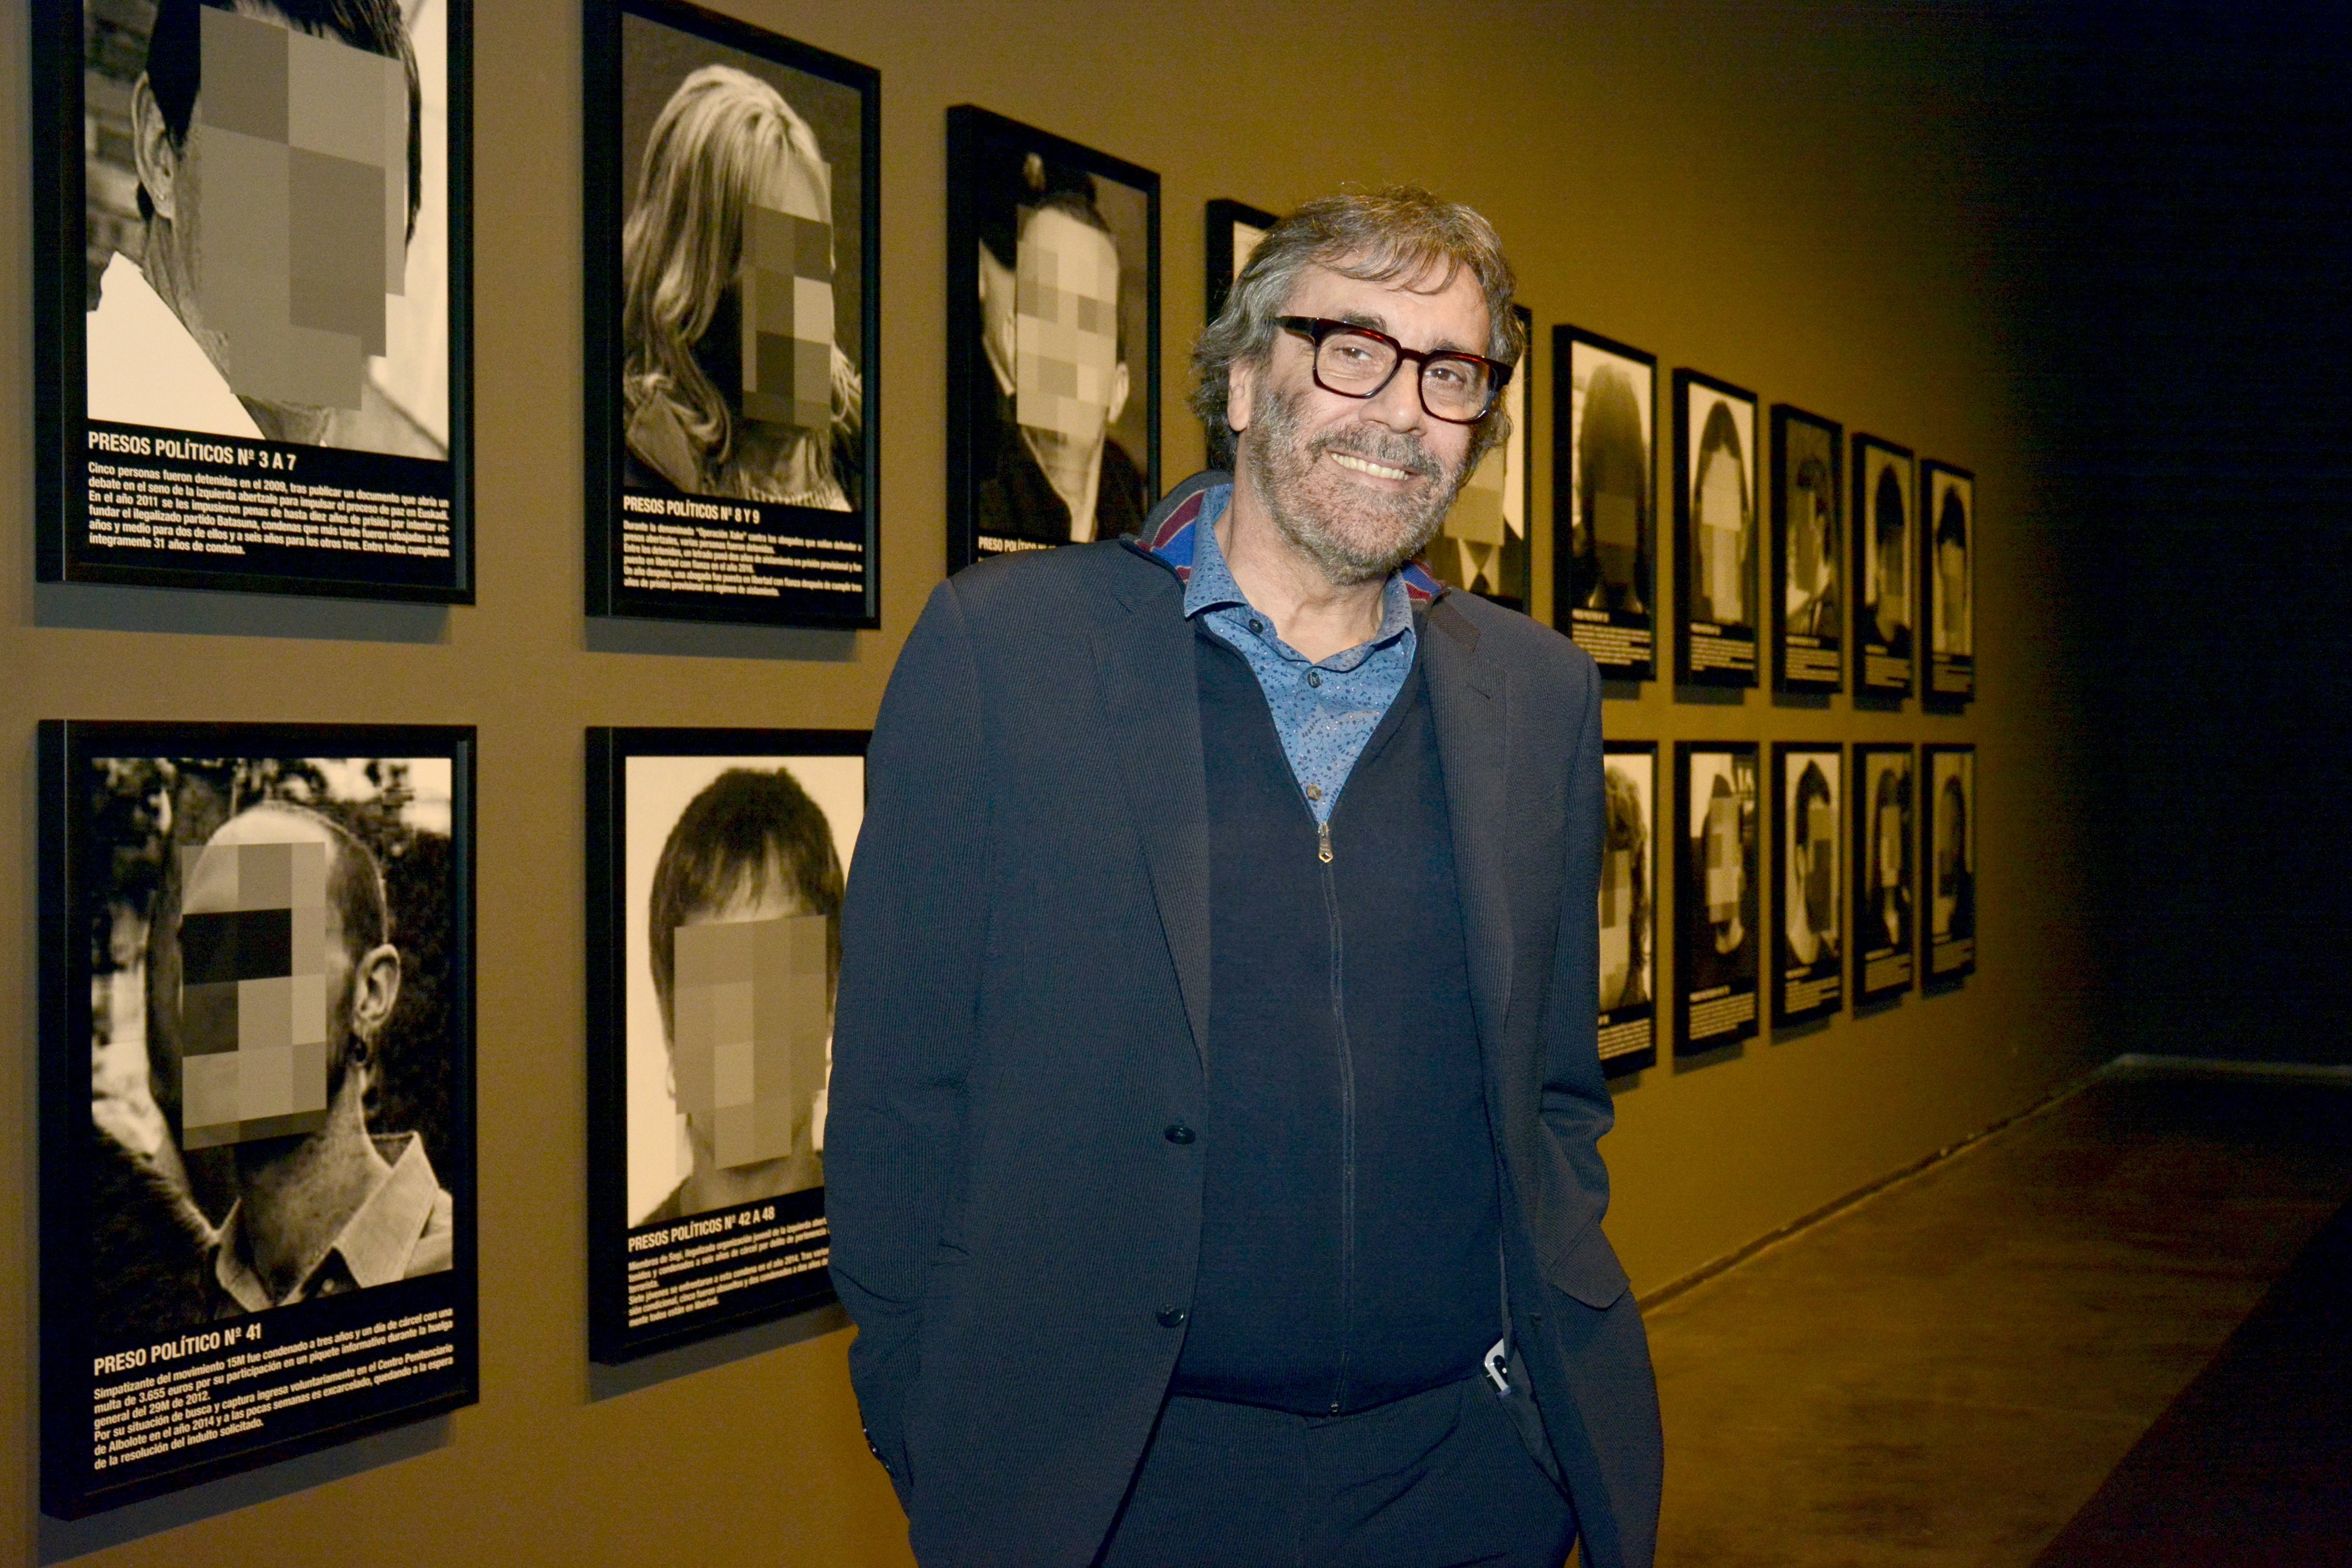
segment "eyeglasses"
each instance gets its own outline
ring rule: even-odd
[[[1446,423],[1475,424],[1487,416],[1510,378],[1511,367],[1480,356],[1456,351],[1419,352],[1405,348],[1394,339],[1369,328],[1328,319],[1283,316],[1276,323],[1314,345],[1313,376],[1318,387],[1339,395],[1360,399],[1375,397],[1386,387],[1401,365],[1409,361],[1419,366],[1418,387],[1423,408],[1432,416]]]

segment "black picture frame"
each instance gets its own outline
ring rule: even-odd
[[[959,105],[947,113],[948,571],[995,553],[1100,539],[1135,531],[1160,492],[1160,184],[1157,173],[972,105]],[[1021,353],[1015,299],[1019,246],[1032,215],[1059,203],[1077,229],[1107,227],[1117,267],[1118,345],[1106,383],[1107,406],[1040,386],[1042,415],[1088,425],[1106,406],[1092,518],[1081,524],[1054,489],[1018,421]],[[1039,381],[1078,386],[1079,366],[1040,353],[1032,364]],[[985,343],[994,331],[1009,369]],[[1097,310],[1085,333],[1099,340],[1099,300]]]
[[[1772,790],[1775,856],[1771,922],[1773,960],[1769,987],[1773,1025],[1777,1028],[1833,1016],[1843,1005],[1846,898],[1843,879],[1846,831],[1843,806],[1843,748],[1828,742],[1780,742],[1772,747]]]
[[[1499,401],[1511,424],[1505,440],[1486,452],[1461,488],[1444,524],[1424,551],[1422,563],[1443,582],[1524,614],[1531,593],[1531,521],[1534,512],[1530,417],[1535,348],[1532,311],[1524,305],[1513,304],[1527,347]]]
[[[304,184],[299,202],[260,176],[266,157],[215,167],[197,190],[221,212],[172,274],[205,313],[207,341],[247,349],[224,372],[139,265],[153,230],[140,213],[139,113],[171,120],[144,84],[150,41],[138,8],[89,1],[32,8],[35,579],[461,605],[475,601],[472,401],[471,0],[447,0],[439,32],[404,35],[415,78],[339,38],[310,36],[290,54],[258,21],[206,7],[173,51],[213,49],[216,72],[241,58],[280,70],[329,73],[339,90],[299,95],[297,103],[350,108],[377,100],[380,118],[290,110],[283,75],[275,93],[256,92],[215,130],[200,93],[181,110],[184,136],[228,133],[299,148],[337,174]],[[405,79],[418,132],[415,164],[388,153],[384,132]],[[370,290],[368,250],[334,246],[371,226],[384,247],[379,287],[399,270],[401,289]],[[385,205],[364,213],[371,174]],[[390,229],[395,216],[404,222],[396,265]],[[215,268],[201,261],[214,245],[226,255]]]
[[[1974,569],[1977,518],[1974,472],[1938,460],[1922,459],[1918,464],[1921,623],[1927,630],[1927,662],[1923,682],[1923,698],[1937,707],[1961,708],[1974,699],[1976,684]]]
[[[880,625],[879,460],[880,89],[876,69],[679,0],[585,0],[583,6],[585,597],[589,616],[812,627],[873,628]],[[814,164],[795,148],[783,182],[803,211],[770,215],[757,229],[771,246],[799,247],[782,269],[751,269],[793,289],[793,303],[756,312],[782,332],[757,331],[755,353],[734,353],[746,385],[719,388],[702,344],[680,345],[649,308],[631,342],[629,220],[646,185],[676,196],[648,201],[639,257],[666,255],[659,216],[709,212],[746,195],[694,189],[667,175],[673,167],[751,169],[749,160],[677,159],[650,170],[643,154],[697,72],[709,66],[735,69],[748,99],[767,89],[818,155]],[[737,285],[707,311],[716,322],[742,319],[745,285]],[[811,258],[812,236],[822,236],[822,260]],[[719,438],[692,433],[715,422]],[[701,79],[697,92],[727,90]]]
[[[1553,624],[1583,648],[1612,679],[1639,681],[1655,679],[1658,614],[1656,458],[1659,416],[1656,356],[1580,327],[1559,324],[1553,329]],[[1603,374],[1600,417],[1588,420],[1586,398],[1597,372]]]
[[[1763,901],[1759,893],[1762,822],[1757,742],[1677,742],[1675,745],[1676,952],[1675,973],[1675,1049],[1678,1057],[1713,1053],[1739,1044],[1759,1033]],[[1737,867],[1730,860],[1736,837]]]
[[[1911,449],[1874,436],[1857,433],[1850,438],[1852,482],[1849,531],[1852,540],[1853,658],[1857,695],[1900,700],[1913,693],[1916,679],[1919,626],[1913,562],[1917,559],[1914,460]],[[1903,555],[1882,569],[1880,560],[1891,542],[1899,539]],[[1900,606],[1885,602],[1899,591]]]
[[[1598,930],[1600,933],[1598,1049],[1604,1075],[1615,1078],[1653,1067],[1657,1061],[1659,858],[1663,850],[1657,742],[1652,741],[1606,741],[1603,747],[1604,823]]]
[[[70,1519],[278,1461],[475,1403],[478,1394],[474,1007],[474,731],[465,726],[45,721],[38,727],[41,1508]],[[279,1290],[243,1251],[245,1169],[367,1148],[388,1167],[310,1272]],[[377,944],[352,933],[352,921],[381,922]],[[306,1020],[319,1030],[313,1055],[297,1038]]]
[[[1223,310],[1231,289],[1258,240],[1279,220],[1276,214],[1228,198],[1215,198],[1206,203],[1204,220],[1204,326],[1214,322]]]
[[[1783,402],[1771,407],[1772,499],[1770,604],[1773,682],[1776,691],[1831,695],[1843,690],[1844,580],[1843,426]]]
[[[1673,377],[1675,442],[1676,680],[1686,685],[1751,689],[1759,684],[1762,637],[1763,538],[1759,401],[1754,393],[1686,367],[1677,367]],[[1737,478],[1737,500],[1717,488],[1726,479]],[[1719,520],[1727,516],[1738,520],[1727,528]],[[1720,613],[1737,608],[1739,620]],[[1727,457],[1736,467],[1720,467]]]
[[[694,898],[690,858],[673,884],[661,874],[668,848],[689,817],[718,837],[752,824],[791,867],[813,863],[782,852],[821,830],[835,874],[827,887],[774,890],[778,910],[830,916],[829,948],[838,953],[838,900],[865,796],[864,762],[870,731],[601,727],[587,731],[590,1356],[610,1365],[719,1334],[814,1310],[834,1302],[822,1180],[823,1086],[805,1093],[814,1036],[782,1042],[788,1094],[758,1099],[790,1108],[774,1147],[755,1145],[766,1130],[718,1125],[732,1113],[705,1106],[693,1124],[679,1102],[710,1069],[681,1068],[672,1041],[679,1001],[662,1002],[651,930],[656,910]],[[755,991],[747,979],[741,989],[763,1021],[792,1011],[792,978],[782,991]],[[824,979],[824,1038],[830,1039],[831,978]],[[679,1143],[692,1144],[693,1164],[680,1174]],[[737,775],[785,773],[790,786]],[[727,913],[679,902],[681,915]],[[755,922],[781,933],[787,922],[762,916]]]
[[[1849,886],[1853,896],[1853,995],[1857,1004],[1875,1002],[1910,991],[1916,984],[1916,750],[1909,743],[1869,743],[1853,745]]]
[[[1919,815],[1921,830],[1919,908],[1924,916],[1925,984],[1940,987],[1956,984],[1975,973],[1977,953],[1976,888],[1979,805],[1974,743],[1930,743],[1922,748],[1921,770],[1927,800]]]

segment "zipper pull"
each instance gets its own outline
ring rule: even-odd
[[[1329,826],[1326,821],[1318,823],[1318,858],[1322,863],[1329,864],[1333,858]]]

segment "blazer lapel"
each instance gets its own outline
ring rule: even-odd
[[[1209,855],[1206,789],[1194,655],[1194,628],[1181,614],[1181,601],[1163,568],[1155,565],[1121,584],[1116,595],[1127,613],[1108,617],[1090,633],[1112,763],[1122,784],[1149,869],[1162,931],[1175,968],[1193,1042],[1205,1068],[1208,1035],[1210,965]]]
[[[1503,1039],[1511,991],[1514,941],[1502,837],[1508,798],[1509,742],[1507,671],[1500,663],[1478,652],[1478,629],[1444,597],[1431,607],[1424,624],[1426,671],[1444,776],[1460,900],[1468,939],[1468,965],[1475,1015],[1490,1065]]]

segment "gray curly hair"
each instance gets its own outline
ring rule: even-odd
[[[1433,290],[1443,290],[1466,267],[1480,288],[1490,318],[1486,356],[1516,368],[1525,349],[1525,332],[1511,307],[1516,279],[1493,225],[1475,209],[1410,184],[1324,197],[1306,204],[1267,231],[1233,286],[1222,313],[1202,332],[1192,352],[1195,381],[1190,405],[1202,423],[1212,468],[1231,468],[1235,458],[1235,434],[1228,424],[1229,374],[1234,363],[1266,363],[1297,280],[1308,266],[1321,265],[1356,280],[1412,283],[1434,275]],[[1500,400],[1474,433],[1469,465],[1509,435],[1508,417]]]

